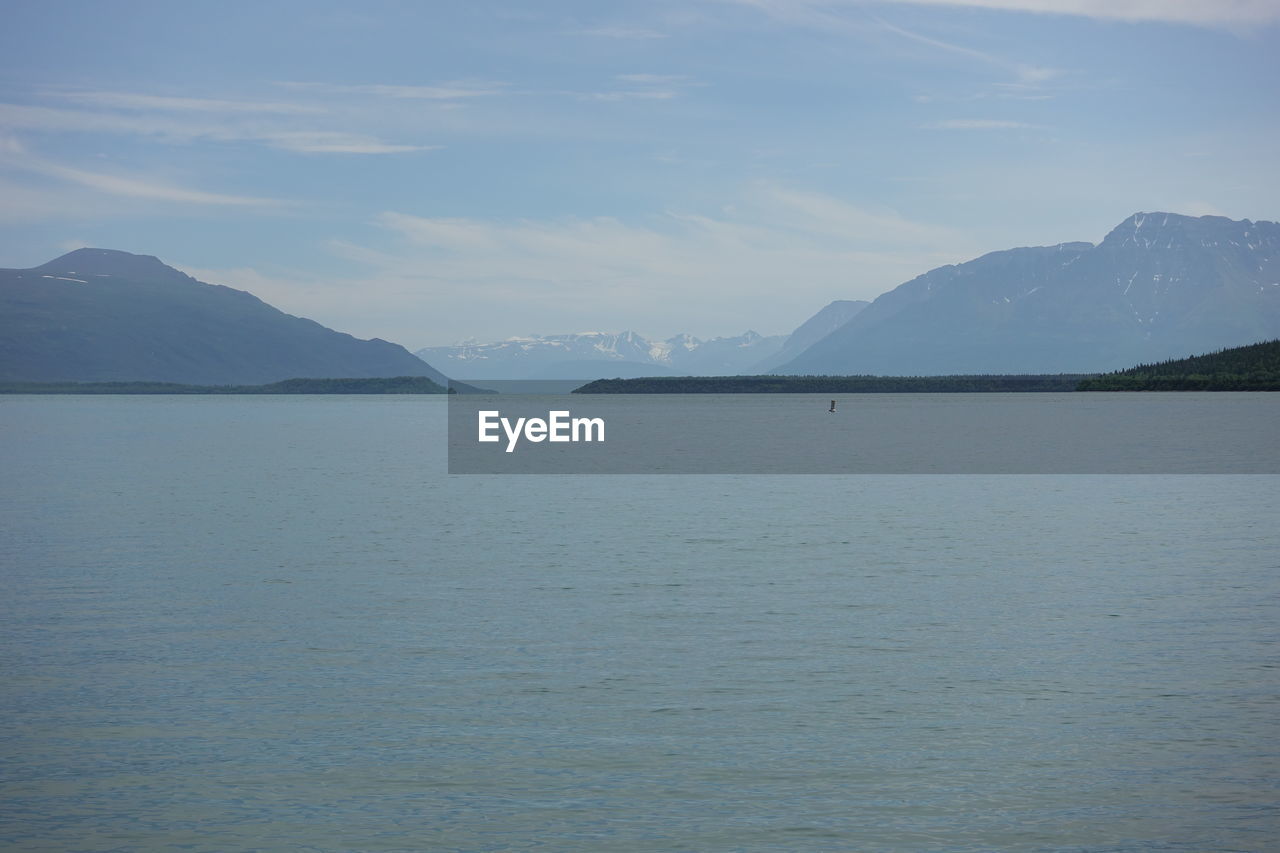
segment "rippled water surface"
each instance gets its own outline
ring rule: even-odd
[[[1280,784],[1277,636],[1280,623],[1280,478],[1273,476],[452,476],[444,473],[443,402],[418,398],[1,398],[0,595],[0,846],[13,850],[902,851],[1261,851],[1278,849]]]

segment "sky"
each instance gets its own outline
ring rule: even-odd
[[[574,0],[431,2],[3,0],[0,14],[0,267],[29,268],[84,245],[152,255],[203,280],[248,290],[276,307],[361,337],[380,337],[414,348],[522,335],[631,330],[650,337],[786,334],[833,299],[870,299],[929,269],[1015,246],[1098,240],[1138,210],[1280,220],[1280,0]]]

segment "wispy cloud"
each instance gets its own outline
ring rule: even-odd
[[[616,79],[626,83],[652,85],[668,85],[681,83],[689,79],[684,75],[658,74],[648,73],[616,74]]]
[[[1210,27],[1246,27],[1280,23],[1280,4],[1272,0],[723,0],[760,9],[778,17],[798,22],[815,20],[825,16],[841,21],[831,12],[840,8],[904,5],[924,5],[974,8],[1023,13],[1067,15],[1108,20],[1160,22]]]
[[[988,130],[1011,129],[1036,129],[1042,126],[1019,121],[992,119],[953,119],[929,123],[921,126],[926,129],[945,130]]]
[[[975,97],[990,97],[1007,100],[1050,100],[1057,96],[1047,91],[1039,85],[1019,82],[1007,83],[992,83],[993,92],[989,94],[984,93]]]
[[[107,173],[87,170],[64,165],[32,155],[20,142],[10,137],[0,142],[0,164],[14,171],[42,175],[60,181],[85,187],[111,196],[207,206],[279,207],[285,203],[274,199],[209,192],[177,185],[146,176]]]
[[[271,199],[215,193],[191,189],[138,178],[104,174],[46,163],[32,165],[33,170],[76,183],[113,195],[202,205],[239,206],[276,206],[281,203]]]
[[[267,110],[232,109],[239,113],[255,113],[250,119],[224,114],[216,117],[206,114],[218,112],[220,104],[233,104],[226,101],[202,101],[200,108],[169,105],[170,98],[162,98],[151,108],[142,107],[153,100],[149,96],[114,93],[111,102],[123,99],[133,104],[128,112],[0,103],[0,125],[9,129],[40,132],[101,133],[144,137],[173,144],[187,144],[198,141],[231,142],[256,142],[276,149],[303,153],[346,154],[390,154],[432,150],[441,146],[392,143],[367,134],[299,128],[296,115],[263,117],[256,114]],[[308,111],[300,109],[291,112],[301,114]],[[305,116],[301,121],[309,123],[311,117]]]
[[[324,109],[318,106],[291,103],[178,97],[139,93],[96,91],[71,91],[45,90],[44,95],[102,108],[147,111],[216,113],[290,114],[301,115],[323,113]]]
[[[315,93],[359,95],[402,100],[422,100],[447,101],[501,95],[507,90],[507,84],[495,81],[469,81],[463,80],[431,85],[369,84],[341,85],[309,82],[283,81],[276,84],[284,88]]]
[[[900,37],[936,49],[985,64],[1000,67],[1015,74],[1021,83],[1030,84],[1046,81],[1060,74],[1059,70],[1030,65],[1010,60],[998,55],[934,38],[906,29],[876,17],[872,19],[881,29]]]
[[[990,52],[930,36],[893,23],[868,12],[878,4],[873,0],[763,0],[723,0],[727,2],[756,9],[786,24],[869,40],[882,37],[886,33],[905,41],[924,46],[934,51],[1001,69],[1013,75],[1019,82],[1031,84],[1046,81],[1060,74],[1059,70],[1021,62]],[[880,6],[895,0],[881,0]]]
[[[641,90],[618,90],[605,92],[587,93],[581,94],[580,97],[587,100],[608,101],[641,100],[668,100],[676,97],[677,93],[672,90],[662,90],[645,89]]]
[[[438,149],[442,146],[418,146],[390,144],[369,136],[358,134],[335,132],[290,131],[265,133],[259,137],[273,147],[289,151],[309,153],[389,154]]]
[[[643,73],[616,74],[614,78],[619,87],[608,91],[585,93],[577,93],[579,98],[588,100],[609,101],[640,100],[667,100],[675,98],[684,90],[696,85],[686,75],[678,75]]]
[[[204,136],[226,138],[227,131],[218,124],[205,121],[176,120],[171,117],[122,115],[117,113],[23,104],[0,103],[0,125],[10,130],[29,130],[43,132],[64,132],[105,133],[160,137],[176,141],[187,141]]]
[[[892,210],[863,208],[823,194],[763,183],[748,187],[728,208],[713,212],[673,211],[632,221],[611,217],[505,220],[423,216],[388,210],[373,220],[391,240],[380,248],[336,242],[333,249],[345,259],[370,265],[370,272],[348,290],[360,294],[359,303],[343,303],[349,326],[418,345],[449,342],[461,334],[498,337],[579,327],[630,328],[662,335],[688,330],[699,335],[736,333],[772,318],[764,333],[787,332],[812,313],[813,307],[837,298],[870,298],[929,267],[970,257],[979,249],[963,233],[910,219]],[[680,322],[690,328],[671,328],[670,304],[681,304]],[[473,317],[472,325],[461,329],[450,317]],[[308,297],[295,287],[285,304]],[[420,317],[410,329],[400,317]]]
[[[650,28],[634,26],[615,25],[611,26],[596,26],[579,28],[568,30],[566,34],[603,38],[632,40],[647,40],[668,38],[668,34]]]
[[[903,4],[965,7],[1029,13],[1068,15],[1111,20],[1161,22],[1214,27],[1227,27],[1274,24],[1280,21],[1280,4],[1272,0],[885,0],[889,2]]]

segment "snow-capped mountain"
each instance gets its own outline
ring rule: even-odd
[[[703,340],[684,334],[653,342],[633,332],[609,333],[592,331],[573,334],[517,337],[490,343],[466,341],[450,346],[426,347],[414,353],[458,379],[581,379],[663,375],[713,375],[738,373],[779,351],[786,336],[765,337],[749,330],[741,336]]]

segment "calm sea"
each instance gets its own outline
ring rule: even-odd
[[[1259,851],[1280,849],[1280,477],[1240,475],[662,476],[447,476],[444,401],[409,397],[0,397],[0,847],[11,850],[638,851]]]

